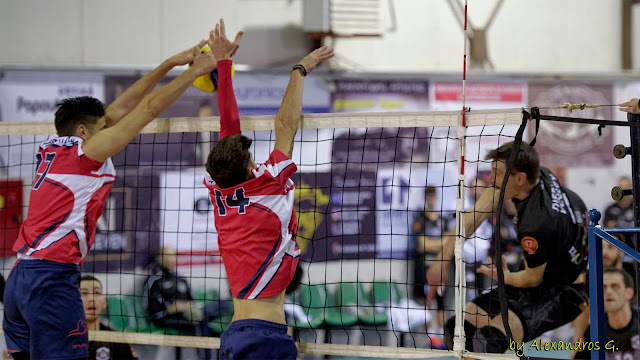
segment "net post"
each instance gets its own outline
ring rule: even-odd
[[[464,121],[465,110],[463,110],[457,130],[457,135],[458,141],[457,148],[458,154],[457,159],[457,163],[459,171],[456,204],[456,236],[454,252],[455,274],[455,317],[454,340],[454,351],[459,359],[462,359],[466,341],[464,330],[464,309],[466,301],[466,283],[463,248],[465,240],[464,211],[465,182],[464,165],[464,159],[466,152],[466,127]]]
[[[466,342],[464,327],[464,309],[466,301],[466,293],[465,291],[466,283],[463,248],[465,239],[464,214],[465,178],[465,172],[464,161],[466,153],[466,115],[467,111],[466,104],[466,79],[467,57],[468,37],[466,33],[467,29],[467,0],[465,0],[464,9],[464,40],[463,44],[464,48],[462,83],[462,108],[457,129],[457,164],[459,172],[458,181],[458,191],[456,201],[456,236],[454,252],[455,266],[455,305],[454,352],[457,358],[462,360]]]
[[[605,339],[603,285],[602,252],[602,240],[595,233],[594,229],[599,226],[598,223],[601,217],[600,211],[593,209],[589,211],[590,222],[588,226],[588,245],[589,283],[590,313],[590,344],[600,344],[600,349],[596,350],[595,345],[591,351],[591,359],[605,360],[604,343]]]

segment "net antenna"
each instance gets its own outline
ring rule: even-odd
[[[494,65],[488,56],[487,41],[487,33],[504,1],[505,0],[498,0],[494,6],[490,15],[486,23],[483,28],[477,27],[472,24],[466,13],[466,1],[464,7],[459,0],[447,0],[448,3],[456,19],[465,33],[466,38],[470,43],[470,68],[478,68],[494,70]]]

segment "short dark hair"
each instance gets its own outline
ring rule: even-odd
[[[635,288],[635,284],[634,284],[632,276],[625,270],[614,267],[608,267],[603,270],[603,275],[609,273],[616,273],[621,275],[623,279],[623,281],[625,288]]]
[[[429,194],[436,194],[436,188],[432,186],[427,186],[425,189],[425,193],[428,195]]]
[[[513,167],[516,171],[525,173],[529,183],[534,183],[539,179],[540,163],[538,153],[533,147],[523,142],[520,145]],[[504,144],[496,149],[489,151],[485,159],[488,160],[503,160],[508,161],[512,153],[514,142],[511,142]]]
[[[57,104],[58,108],[55,114],[55,124],[56,130],[59,136],[74,136],[76,130],[79,125],[84,125],[95,124],[97,120],[105,115],[105,105],[99,100],[95,98],[86,96],[78,97],[65,99]]]
[[[84,275],[80,278],[80,282],[85,281],[95,281],[99,283],[102,288],[102,284],[101,281],[94,277],[95,276],[89,275]]]
[[[209,154],[206,165],[206,170],[219,187],[224,188],[232,187],[247,181],[246,173],[251,161],[251,155],[248,150],[252,143],[251,139],[242,135],[235,135],[233,136],[228,136],[218,142]]]

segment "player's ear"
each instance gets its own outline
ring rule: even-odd
[[[73,135],[79,137],[86,139],[86,137],[88,134],[88,129],[84,124],[80,124],[76,129],[76,133]]]
[[[522,172],[518,172],[516,176],[517,176],[517,184],[521,186],[526,184],[527,182],[527,178],[526,173]]]
[[[634,290],[631,286],[631,288],[626,288],[625,291],[625,296],[627,301],[629,301],[633,298],[634,294]]]

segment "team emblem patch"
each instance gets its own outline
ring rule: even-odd
[[[96,359],[99,360],[110,360],[110,349],[107,347],[101,347],[96,350]]]
[[[536,251],[538,248],[538,244],[537,240],[531,237],[524,237],[521,242],[521,244],[523,248],[529,255],[533,255]]]

